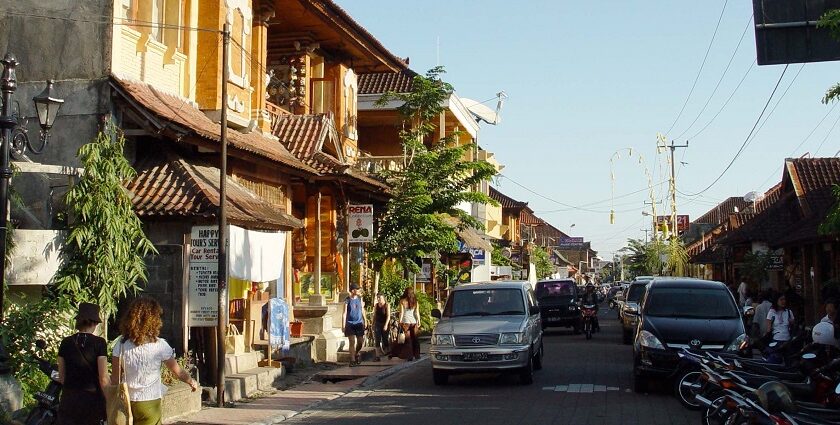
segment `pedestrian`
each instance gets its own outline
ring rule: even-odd
[[[824,307],[826,314],[821,320],[821,322],[826,322],[833,325],[837,324],[838,302],[835,298],[828,298],[824,303]]]
[[[161,401],[166,390],[161,380],[160,372],[161,364],[165,365],[179,380],[188,384],[194,392],[198,389],[198,383],[177,364],[174,351],[167,341],[159,337],[162,322],[161,317],[163,313],[161,306],[156,300],[146,297],[139,297],[132,302],[120,322],[119,328],[122,335],[115,341],[112,357],[111,383],[118,384],[120,369],[124,369],[125,378],[128,388],[130,404],[134,425],[158,425],[162,424],[161,409]]]
[[[359,294],[359,286],[353,282],[350,286],[350,295],[345,300],[345,307],[342,314],[342,330],[345,336],[349,339],[350,365],[352,367],[359,365],[361,360],[360,355],[361,350],[364,340],[365,330],[367,326],[367,319],[364,313],[364,302]]]
[[[759,294],[759,303],[755,308],[755,312],[753,320],[753,326],[754,330],[753,336],[758,340],[764,335],[768,333],[767,316],[772,307],[772,303],[770,301],[771,295],[769,291],[765,290]]]
[[[753,297],[752,295],[752,291],[748,289],[745,293],[745,298],[742,307],[752,307],[754,303]]]
[[[744,280],[742,280],[739,285],[737,289],[737,293],[739,298],[739,301],[740,305],[744,306],[745,304],[747,294],[748,290],[748,286]]]
[[[81,302],[75,319],[76,333],[63,339],[59,345],[58,356],[58,365],[59,381],[62,385],[62,392],[59,407],[57,423],[61,425],[100,425],[106,418],[106,408],[103,388],[108,385],[107,362],[107,345],[106,340],[93,334],[101,321],[99,305]],[[82,410],[79,406],[86,406]]]
[[[786,298],[785,294],[778,294],[776,299],[766,317],[768,332],[772,337],[773,341],[785,342],[791,339],[792,330],[795,322],[793,314],[787,306]]]
[[[380,292],[377,296],[374,309],[373,324],[373,332],[376,355],[374,361],[380,361],[380,357],[385,355],[389,348],[388,333],[390,322],[391,309],[384,294]]]
[[[413,287],[410,286],[405,289],[402,297],[399,302],[400,309],[399,324],[405,334],[405,344],[403,347],[403,357],[410,361],[420,358],[420,350],[418,338],[418,333],[420,330],[420,318],[416,295]]]

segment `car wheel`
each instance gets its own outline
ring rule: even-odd
[[[697,392],[700,387],[699,380],[702,375],[699,371],[690,371],[680,375],[678,379],[675,380],[675,395],[683,406],[693,410],[697,410],[702,406],[696,399]]]
[[[701,411],[701,423],[705,425],[722,425],[724,422],[723,417],[729,416],[729,412],[719,410],[724,402],[726,397],[720,396],[712,401],[711,405]]]
[[[529,354],[528,364],[521,370],[519,375],[520,383],[524,385],[529,385],[533,383],[534,359],[535,358]]]
[[[631,344],[632,340],[632,336],[631,332],[623,328],[622,333],[622,340],[623,344],[627,345]]]
[[[433,369],[433,380],[435,385],[446,385],[448,381],[449,376],[447,372]]]
[[[534,358],[533,365],[534,370],[541,370],[543,366],[543,363],[542,365],[544,351],[543,348],[543,344],[541,343],[537,353]]]

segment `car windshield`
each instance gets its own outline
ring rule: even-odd
[[[723,289],[701,288],[658,288],[649,294],[645,304],[644,314],[651,316],[712,319],[725,319],[740,318],[739,313],[729,293]]]
[[[634,284],[629,287],[626,299],[629,302],[638,302],[644,294],[645,288],[645,284]]]
[[[504,289],[478,289],[453,291],[446,303],[443,316],[448,317],[473,316],[504,315],[525,315],[524,301],[521,290],[516,288],[506,288]]]
[[[573,297],[575,293],[575,284],[571,281],[550,281],[546,282],[538,282],[536,288],[536,294],[538,298],[557,297]]]

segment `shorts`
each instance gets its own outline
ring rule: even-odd
[[[354,336],[359,337],[363,337],[365,333],[365,328],[364,323],[359,323],[355,324],[349,323],[345,323],[345,336],[347,337]]]
[[[377,347],[388,348],[389,344],[388,338],[387,331],[383,330],[384,324],[375,324],[373,329],[374,339],[374,346]]]

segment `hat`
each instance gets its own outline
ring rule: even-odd
[[[356,290],[360,289],[359,285],[355,283],[351,283],[349,287],[350,289],[350,291],[355,290]]]
[[[88,320],[95,323],[101,323],[100,312],[100,308],[98,305],[90,303],[81,303],[79,306],[79,311],[75,318],[77,320],[81,319]]]

